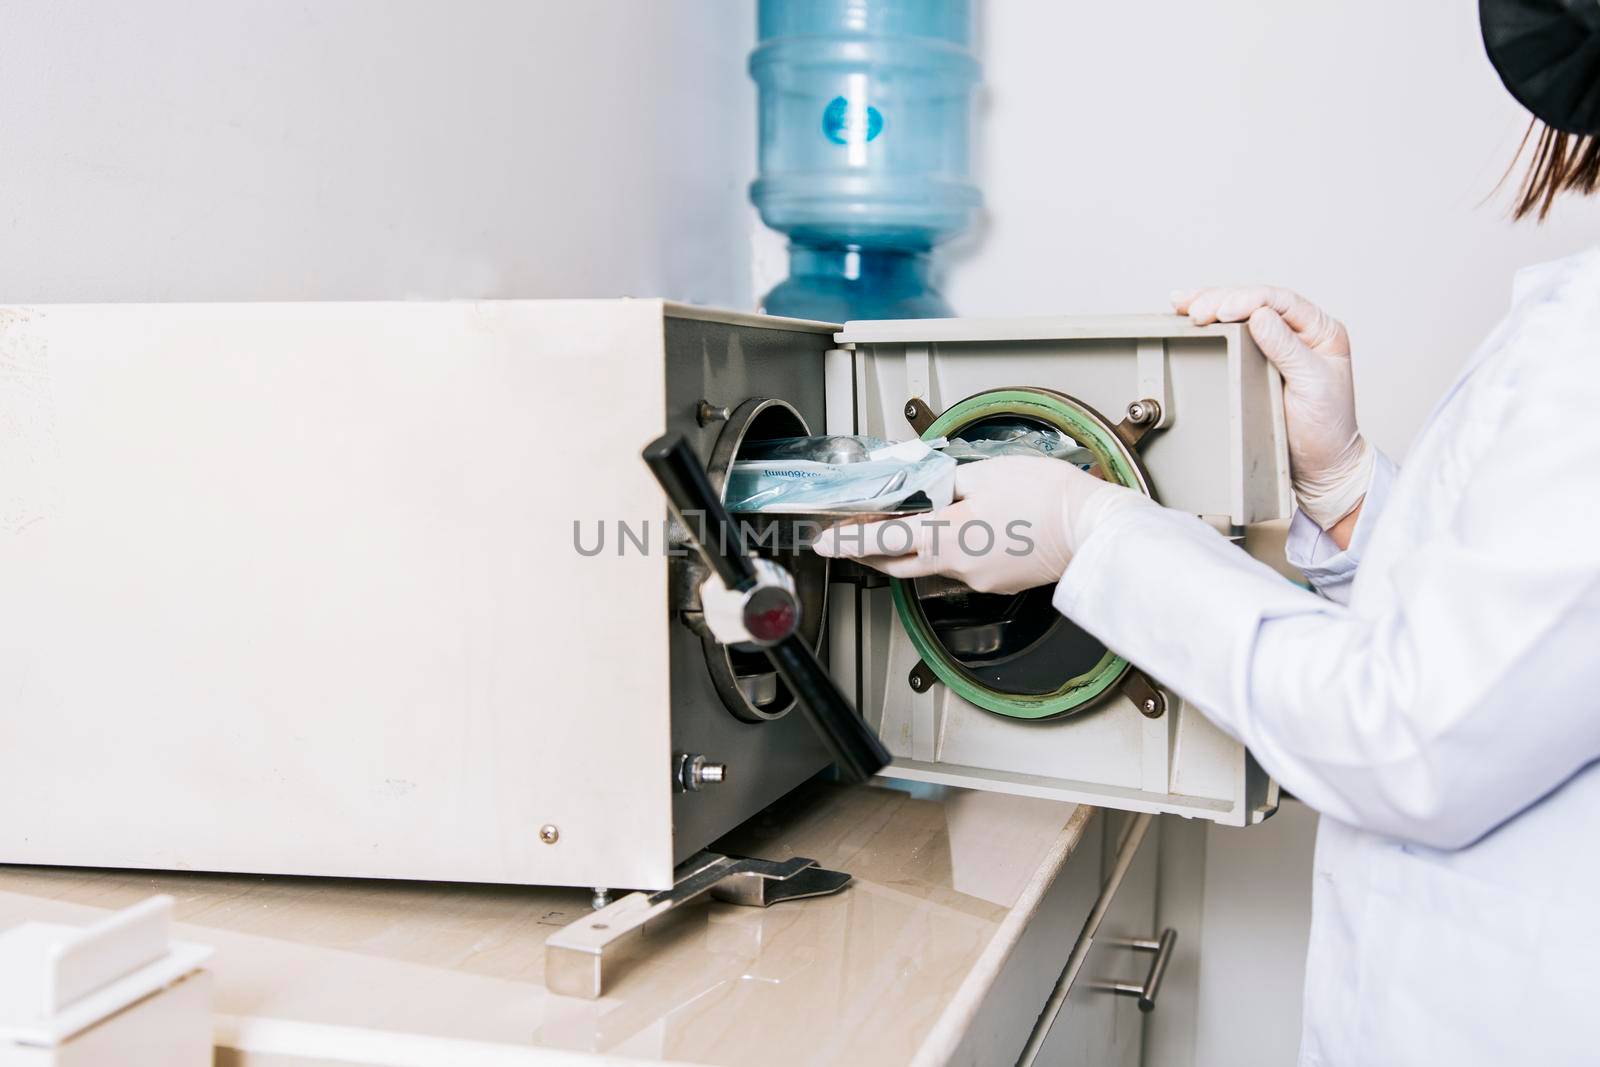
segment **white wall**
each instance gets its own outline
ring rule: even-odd
[[[755,28],[750,0],[252,0],[100,2],[93,0],[7,0],[0,15],[0,302],[656,295],[738,306],[750,304],[749,225],[744,192],[754,160],[754,106],[744,64]]]
[[[961,315],[1161,309],[1172,287],[1262,280],[1295,286],[1347,321],[1354,341],[1362,422],[1379,447],[1403,453],[1427,409],[1505,305],[1512,269],[1600,241],[1600,203],[1564,206],[1543,229],[1506,222],[1507,195],[1484,205],[1516,147],[1526,122],[1484,58],[1472,0],[1231,0],[1037,4],[993,0],[983,6],[982,49],[987,94],[976,141],[988,223],[953,259],[947,293]]]

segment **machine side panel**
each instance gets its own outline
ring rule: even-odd
[[[662,886],[672,877],[665,577],[658,556],[617,552],[615,521],[658,512],[659,494],[637,453],[661,429],[663,308],[657,301],[53,306],[0,313],[0,650],[0,859],[6,862],[550,884]]]
[[[680,860],[705,846],[825,767],[830,761],[819,739],[798,709],[774,721],[747,723],[733,716],[711,684],[701,639],[675,618],[670,631],[673,703],[672,742],[675,752],[698,754],[728,766],[727,780],[695,792],[674,794],[675,852]],[[667,374],[666,419],[669,431],[682,433],[704,463],[727,424],[714,421],[702,427],[696,413],[701,399],[730,410],[751,397],[786,399],[816,434],[824,431],[824,352],[831,347],[829,336],[815,331],[673,317],[667,320]],[[692,558],[674,563],[685,569],[699,561]],[[658,494],[655,514],[665,511]],[[692,599],[690,590],[680,589],[680,595]],[[767,320],[781,327],[788,320]]]

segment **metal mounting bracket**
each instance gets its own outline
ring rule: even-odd
[[[1114,427],[1114,431],[1127,445],[1131,449],[1137,449],[1145,437],[1153,430],[1162,425],[1164,409],[1160,402],[1152,398],[1147,397],[1130,403],[1127,407],[1125,418]]]
[[[701,851],[678,867],[673,887],[659,892],[634,892],[560,929],[547,939],[545,947],[545,984],[551,993],[593,999],[602,995],[610,972],[633,956],[646,924],[709,893],[714,899],[733,904],[764,907],[786,900],[833,894],[841,890],[852,880],[850,874],[819,868],[814,860],[798,857],[783,861],[733,857]]]
[[[1121,694],[1133,702],[1143,715],[1149,718],[1160,718],[1166,710],[1166,698],[1163,692],[1153,684],[1149,678],[1136,668],[1130,668],[1120,687]]]
[[[937,416],[923,400],[917,397],[913,397],[906,402],[903,410],[904,416],[914,431],[921,435],[936,420]]]

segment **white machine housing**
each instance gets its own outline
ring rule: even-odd
[[[681,431],[705,459],[724,430],[704,413],[763,396],[788,400],[811,429],[912,436],[900,412],[910,396],[937,408],[979,390],[1022,384],[1055,387],[1113,414],[1141,395],[1161,398],[1169,425],[1144,453],[1162,500],[1232,527],[1287,515],[1288,488],[1278,381],[1240,326],[1193,327],[1177,317],[858,323],[839,327],[633,300],[363,303],[95,305],[0,308],[0,862],[644,888],[670,886],[675,865],[824,767],[827,758],[798,713],[756,724],[735,719],[710,686],[681,562],[663,558],[666,508],[638,453],[665,429]],[[898,757],[890,775],[1250,824],[1275,808],[1276,789],[1243,750],[1173,695],[1168,715],[1148,720],[1125,701],[1045,724],[1006,720],[904,682],[914,661],[881,591],[834,584],[828,642],[833,671]],[[674,789],[673,765],[685,750],[730,762],[728,782],[696,794]],[[578,551],[576,537],[600,521],[654,524],[648,551],[625,550],[615,534],[598,556]]]

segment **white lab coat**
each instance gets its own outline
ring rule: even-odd
[[[1232,547],[1195,518],[1158,508],[1122,509],[1089,536],[1058,586],[1056,606],[1112,647],[1195,702],[1290,790],[1323,814],[1316,853],[1301,1062],[1302,1066],[1600,1064],[1600,248],[1519,274],[1511,310],[1434,411],[1401,471],[1380,456],[1350,548],[1340,553],[1303,514],[1292,525],[1288,553],[1322,595],[1302,591]]]

